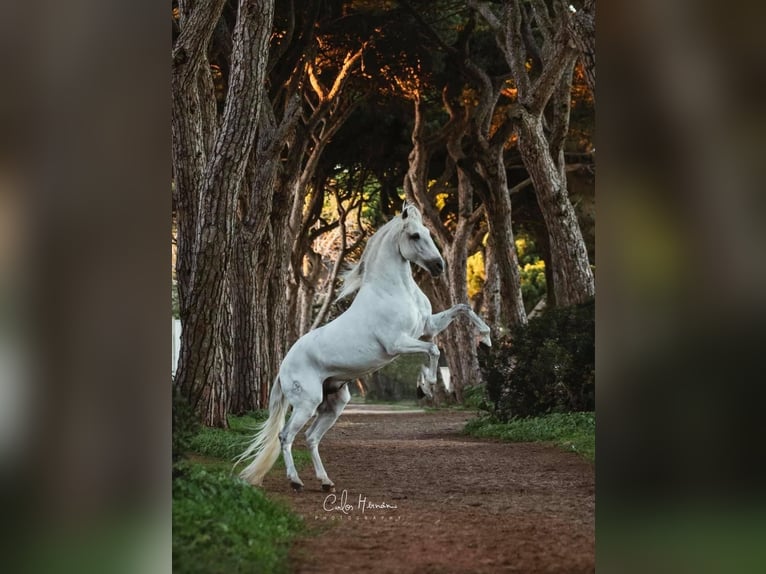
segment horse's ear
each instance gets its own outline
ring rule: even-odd
[[[408,212],[406,204],[405,205],[403,208],[401,216],[402,219],[407,219],[408,215]]]

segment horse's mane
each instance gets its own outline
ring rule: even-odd
[[[359,261],[342,274],[344,280],[342,288],[336,299],[336,302],[350,295],[359,290],[362,284],[367,265],[379,251],[385,239],[395,231],[401,228],[402,221],[400,217],[395,217],[382,226],[377,232],[370,237]]]

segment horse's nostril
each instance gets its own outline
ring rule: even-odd
[[[435,260],[431,262],[429,266],[429,270],[433,276],[437,276],[444,271],[444,264],[443,260],[439,259],[440,260]]]

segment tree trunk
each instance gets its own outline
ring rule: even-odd
[[[451,376],[451,382],[456,402],[461,405],[463,399],[463,389],[480,383],[481,379],[476,348],[475,327],[465,316],[461,315],[438,337],[440,344],[444,349]],[[446,250],[444,254],[447,266],[450,304],[454,305],[468,301],[466,274],[466,241],[456,237],[452,249]]]
[[[262,381],[259,376],[259,358],[254,352],[256,337],[256,324],[253,310],[257,305],[255,280],[257,267],[252,247],[254,243],[251,234],[242,228],[238,235],[233,257],[230,278],[230,285],[232,301],[232,327],[233,355],[232,390],[231,413],[240,415],[263,406],[260,401],[260,385]]]
[[[595,287],[586,249],[575,213],[567,194],[563,146],[568,129],[572,69],[578,54],[573,42],[573,27],[566,8],[550,13],[543,3],[538,3],[530,13],[523,9],[521,0],[509,0],[505,5],[502,17],[498,18],[489,3],[473,3],[495,34],[496,42],[506,59],[517,90],[517,106],[514,115],[518,128],[518,146],[526,169],[533,183],[548,232],[550,243],[553,284],[547,287],[553,290],[557,306],[565,306],[580,302],[594,295]],[[585,30],[589,24],[584,20],[592,15],[595,3],[588,1],[584,10],[574,16],[581,25],[582,39],[587,43],[594,39]],[[531,27],[531,19],[535,20],[542,39],[542,47],[535,45],[535,37],[522,35],[525,25]],[[543,114],[552,98],[550,135],[546,136],[543,127]],[[527,51],[537,54],[538,65],[528,68]],[[591,70],[592,76],[589,80],[595,82],[595,70]]]
[[[409,199],[418,205],[426,223],[442,243],[442,254],[446,263],[446,280],[432,281],[433,288],[447,304],[443,306],[433,305],[437,312],[468,301],[466,267],[467,269],[468,242],[481,213],[473,211],[473,187],[470,174],[461,165],[464,158],[461,142],[467,130],[467,122],[451,105],[445,93],[444,104],[450,115],[450,121],[443,131],[446,136],[446,146],[451,163],[457,175],[458,214],[453,233],[445,226],[428,191],[427,178],[430,151],[424,136],[423,113],[419,97],[414,101],[415,117],[412,138],[413,148],[409,156],[409,167],[404,186]],[[461,315],[444,331],[437,336],[440,346],[444,348],[451,375],[452,386],[456,402],[462,403],[464,387],[477,385],[481,380],[474,336],[475,328],[469,320]],[[451,177],[454,172],[448,167],[444,177]]]
[[[548,141],[544,133],[542,116],[529,113],[526,109],[522,109],[519,134],[519,148],[526,168],[533,182],[539,206],[547,226],[551,258],[550,264],[553,281],[553,289],[556,305],[567,306],[582,302],[595,295],[595,287],[593,275],[588,258],[587,250],[574,209],[568,197],[566,175],[564,169],[557,167],[551,155]],[[563,151],[559,160],[560,166],[564,166]]]
[[[485,247],[484,254],[485,282],[482,289],[483,293],[481,310],[486,321],[492,330],[494,336],[497,334],[503,322],[501,314],[501,296],[499,276],[495,255],[495,250],[491,236]]]
[[[525,324],[527,320],[521,290],[520,272],[512,225],[512,208],[505,167],[502,156],[502,147],[493,146],[479,153],[477,159],[481,174],[486,186],[481,195],[485,205],[485,209],[500,286],[502,315],[508,327]]]
[[[216,132],[209,124],[209,112],[214,102],[211,90],[193,92],[198,73],[207,74],[205,54],[212,30],[218,19],[223,2],[199,2],[182,18],[180,35],[173,50],[173,124],[174,174],[178,187],[179,204],[196,207],[195,213],[186,210],[178,227],[185,255],[180,271],[183,278],[181,351],[175,383],[206,425],[225,427],[231,398],[232,354],[231,338],[233,326],[231,322],[232,302],[227,282],[234,242],[233,213],[255,137],[266,70],[273,13],[273,2],[251,3],[241,0],[233,35],[231,75],[220,127]],[[209,156],[204,152],[212,141]]]

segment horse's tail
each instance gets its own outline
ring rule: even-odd
[[[260,486],[265,476],[275,463],[281,450],[279,436],[283,426],[285,417],[289,404],[282,392],[278,376],[271,390],[269,409],[270,413],[268,419],[260,425],[252,441],[247,448],[237,459],[236,464],[250,458],[254,457],[248,466],[241,471],[239,476],[244,480],[255,486]]]

